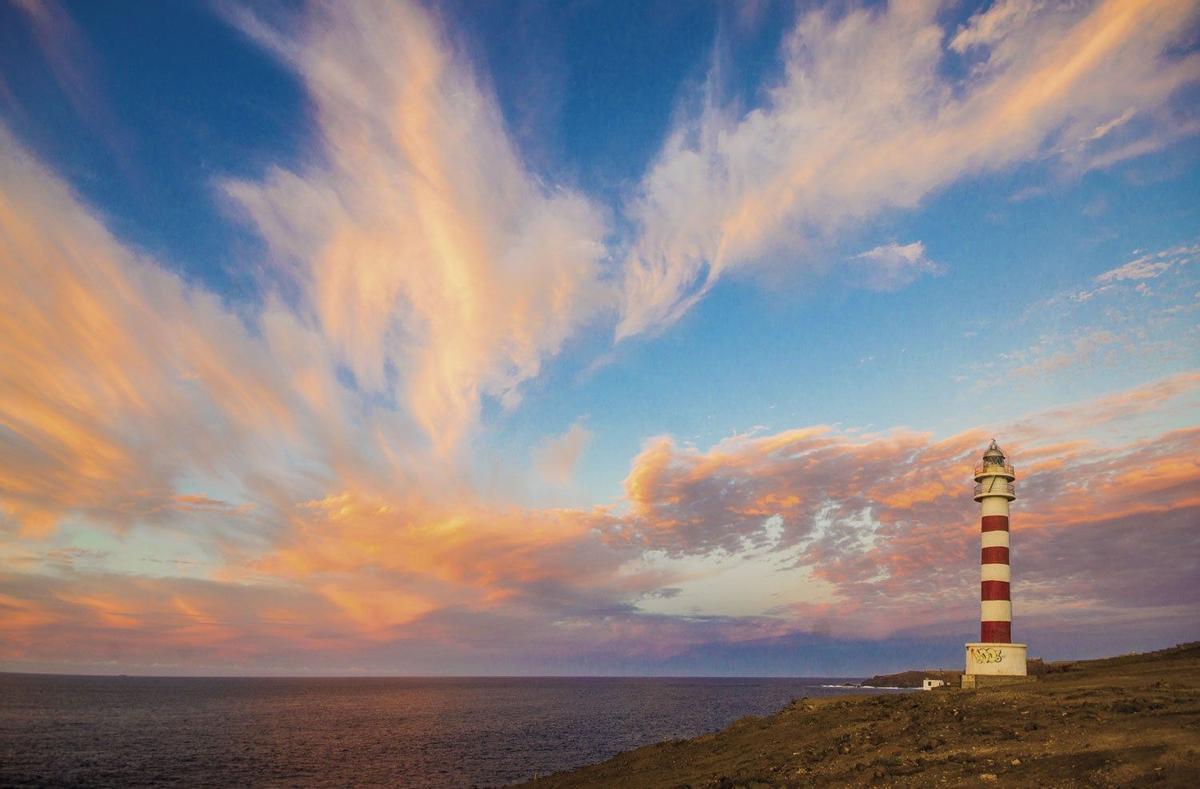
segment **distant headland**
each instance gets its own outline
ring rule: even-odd
[[[920,688],[925,679],[940,679],[948,685],[960,687],[963,672],[960,670],[932,669],[930,670],[911,670],[892,674],[876,675],[859,683],[860,687],[879,688]],[[1029,676],[1037,676],[1054,670],[1053,666],[1045,663],[1040,659],[1031,659],[1027,661]]]

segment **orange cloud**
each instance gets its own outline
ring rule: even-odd
[[[524,167],[493,98],[481,89],[468,66],[453,55],[432,18],[416,4],[313,6],[303,21],[304,34],[287,40],[248,14],[234,15],[242,29],[277,52],[303,78],[314,103],[327,163],[296,173],[273,169],[259,182],[228,182],[226,192],[249,213],[276,258],[286,265],[307,296],[307,305],[360,386],[373,392],[402,393],[413,417],[441,456],[451,455],[473,426],[484,396],[512,406],[521,386],[611,299],[599,268],[604,230],[599,210],[577,191],[545,185]]]
[[[201,360],[223,353],[213,346],[237,321],[219,313],[211,296],[188,292],[177,279],[133,257],[76,204],[63,185],[47,174],[0,128],[0,255],[6,262],[0,273],[0,332],[6,351],[0,359],[0,475],[3,481],[0,505],[7,518],[28,533],[45,533],[64,511],[83,510],[117,521],[171,497],[171,479],[181,460],[164,438],[181,432],[200,433],[193,409],[179,410],[178,403],[222,400],[210,429],[227,428],[224,438],[235,436],[256,414],[238,415],[231,395],[266,412],[279,402],[251,368],[234,382],[227,366],[194,368],[184,349],[199,350]],[[191,450],[210,457],[217,447],[193,446]]]
[[[269,296],[261,313],[252,318],[236,314],[211,293],[185,284],[179,277],[127,249],[54,177],[0,126],[0,296],[0,505],[0,523],[29,537],[45,537],[68,514],[126,529],[135,523],[164,522],[178,512],[219,524],[241,518],[243,527],[310,496],[313,484],[335,476],[367,488],[408,475],[431,489],[443,484],[445,470],[406,451],[420,438],[399,412],[370,404],[336,380],[337,360],[325,339]],[[228,491],[221,499],[183,486],[212,485]],[[289,462],[304,457],[302,471]]]

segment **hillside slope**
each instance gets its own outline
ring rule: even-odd
[[[996,784],[1012,786],[1200,786],[1200,642],[1149,654],[1049,665],[1037,682],[975,691],[952,689],[883,696],[798,699],[773,716],[742,719],[723,731],[689,740],[663,743],[621,754],[603,763],[531,781],[535,787],[717,787],[750,786]]]

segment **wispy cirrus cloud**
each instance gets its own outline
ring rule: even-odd
[[[8,523],[28,534],[45,533],[67,513],[85,514],[104,523],[126,524],[175,507],[178,480],[194,468],[219,469],[239,454],[248,459],[268,451],[254,439],[268,433],[299,442],[308,388],[288,386],[287,380],[305,380],[313,366],[285,370],[264,336],[256,337],[210,293],[186,287],[180,279],[126,249],[6,132],[0,127],[0,278],[0,330],[7,350],[0,358],[0,459],[4,479],[2,514]],[[292,340],[318,350],[321,344],[283,314],[267,312],[263,335],[298,333]]]
[[[783,74],[760,107],[742,114],[711,99],[673,130],[626,210],[638,232],[625,260],[617,339],[669,325],[730,271],[748,268],[786,256],[789,264],[820,268],[818,250],[852,223],[868,220],[885,210],[911,208],[931,193],[961,179],[1045,156],[1075,168],[1093,166],[1118,136],[1121,148],[1136,156],[1139,142],[1163,139],[1163,128],[1189,127],[1166,107],[1175,92],[1200,78],[1200,56],[1173,54],[1172,48],[1197,17],[1195,3],[1113,0],[1068,5],[1002,0],[973,16],[961,30],[949,31],[938,24],[939,2],[899,3],[844,11],[817,10],[803,14],[782,45]],[[965,77],[946,76],[961,68]]]
[[[14,0],[14,4],[23,14],[38,43],[41,54],[61,91],[74,111],[106,145],[128,174],[132,172],[129,145],[129,131],[123,127],[110,105],[100,77],[102,71],[95,53],[64,6],[57,0]],[[0,90],[0,105],[9,104],[11,108],[19,109],[15,98],[9,90]],[[4,82],[0,76],[0,88]]]
[[[1194,295],[1198,285],[1194,267],[1199,251],[1195,244],[1181,244],[1151,252],[1137,250],[1126,262],[1096,274],[1082,287],[1073,287],[1036,302],[1026,309],[1015,325],[1040,328],[1036,338],[1017,347],[998,352],[994,358],[970,365],[970,374],[961,378],[973,380],[976,388],[983,389],[1005,382],[1039,382],[1065,374],[1141,366],[1156,376],[1168,370],[1186,368],[1195,357],[1197,331],[1194,316],[1199,308]]]
[[[237,551],[241,541],[257,548],[284,525],[284,513],[330,488],[422,490],[429,496],[458,494],[462,481],[423,459],[421,435],[404,414],[343,385],[331,341],[272,296],[250,317],[123,245],[72,192],[0,127],[0,326],[5,348],[0,365],[0,530],[34,539],[51,536],[64,521],[81,520],[102,531],[151,524],[185,533],[188,539],[213,542],[213,551]]]
[[[404,4],[312,5],[285,33],[238,9],[229,14],[244,31],[273,50],[303,80],[313,103],[321,141],[309,164],[297,173],[273,167],[258,181],[229,181],[224,190],[251,216],[271,251],[300,286],[307,309],[364,391],[399,396],[438,454],[451,455],[475,423],[483,397],[515,404],[521,387],[573,334],[612,302],[601,273],[603,214],[586,196],[564,185],[548,184],[525,168],[492,96],[477,82],[468,63],[447,42],[434,19],[416,4]]]
[[[1098,275],[1095,279],[1097,284],[1106,285],[1131,280],[1153,279],[1174,268],[1196,263],[1200,258],[1200,245],[1193,244],[1175,247],[1157,252],[1141,255],[1122,265]]]

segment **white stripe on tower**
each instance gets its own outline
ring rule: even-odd
[[[1010,566],[1006,563],[984,563],[982,566],[982,581],[998,581],[1008,583],[1011,579],[1011,573]]]

